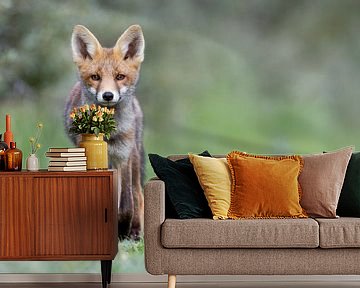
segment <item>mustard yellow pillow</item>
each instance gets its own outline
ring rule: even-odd
[[[298,178],[303,166],[303,161],[301,156],[288,156],[272,157],[252,155],[235,151],[227,155],[227,159],[232,177],[231,201],[228,216],[233,219],[248,218],[299,218],[308,217],[300,205],[301,188],[298,182]]]
[[[189,154],[189,158],[194,167],[197,176],[200,184],[203,190],[213,215],[213,219],[228,219],[227,215],[230,204],[231,176],[228,164],[226,158],[216,158],[204,157],[192,154]]]

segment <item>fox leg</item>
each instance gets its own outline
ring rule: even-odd
[[[141,179],[141,168],[142,170],[141,163],[141,156],[138,152],[136,146],[133,151],[136,152],[132,154],[132,180],[134,211],[130,235],[131,239],[135,240],[139,240],[143,231],[144,213],[144,199],[142,190]]]
[[[130,234],[131,225],[133,217],[134,205],[133,197],[132,192],[132,183],[131,158],[129,158],[128,163],[121,165],[121,168],[117,170],[120,171],[121,183],[119,189],[119,199],[120,199],[118,215],[118,233],[120,240],[128,238]]]

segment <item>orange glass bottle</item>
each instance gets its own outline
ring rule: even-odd
[[[8,171],[21,171],[22,167],[22,152],[20,149],[16,148],[16,142],[10,142],[10,147],[5,153],[5,170]]]
[[[10,146],[10,142],[13,142],[13,134],[11,130],[11,116],[7,114],[6,117],[6,132],[4,134],[4,140],[7,144],[9,148]]]

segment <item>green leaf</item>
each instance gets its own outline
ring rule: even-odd
[[[96,127],[95,126],[94,132],[96,136],[98,136],[100,132],[100,129]]]

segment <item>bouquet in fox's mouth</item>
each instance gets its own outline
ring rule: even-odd
[[[94,134],[97,136],[102,132],[106,138],[109,140],[111,132],[116,131],[116,124],[114,118],[114,108],[109,109],[106,107],[97,106],[94,104],[90,105],[86,104],[86,105],[79,107],[75,107],[71,112],[69,116],[72,120],[72,123],[69,132],[73,134]]]

